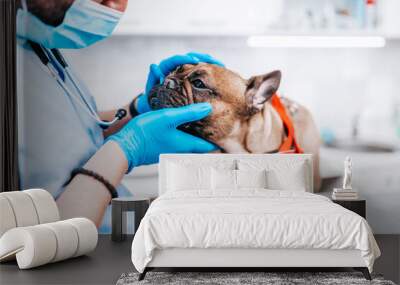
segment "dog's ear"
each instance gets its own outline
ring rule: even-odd
[[[249,79],[247,83],[247,87],[245,95],[249,106],[253,113],[262,110],[265,102],[269,100],[276,92],[280,84],[281,76],[281,71],[277,70],[263,75],[254,76]]]

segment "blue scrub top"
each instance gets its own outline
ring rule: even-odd
[[[85,164],[89,159],[102,145],[104,141],[102,129],[98,125],[81,106],[67,96],[27,43],[23,39],[18,39],[17,50],[17,64],[18,122],[19,158],[20,185],[22,189],[37,188],[47,189],[56,199],[64,190],[63,184],[69,179],[72,170]],[[110,207],[108,207],[100,232],[105,233],[110,231]],[[88,102],[97,110],[95,102],[89,91],[82,82],[78,82],[85,95]],[[122,185],[117,189],[121,196],[131,195]],[[75,91],[70,81],[66,77],[65,82],[69,89]]]

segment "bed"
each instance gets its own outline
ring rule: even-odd
[[[379,257],[380,252],[369,226],[365,219],[320,195],[313,194],[312,176],[313,172],[311,155],[290,155],[204,154],[200,155],[190,154],[169,154],[160,156],[159,171],[159,197],[153,202],[139,226],[132,244],[132,263],[141,274],[138,279],[143,279],[147,271],[156,268],[211,267],[236,268],[242,271],[246,268],[295,267],[351,267],[362,271],[365,277],[369,280],[375,258]]]

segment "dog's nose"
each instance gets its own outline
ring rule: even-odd
[[[165,83],[164,83],[166,88],[174,90],[177,89],[178,85],[176,81],[174,79],[168,78],[166,80],[165,78]]]

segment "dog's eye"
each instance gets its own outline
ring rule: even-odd
[[[205,84],[199,79],[194,79],[196,80],[191,81],[191,84],[196,88],[202,89],[207,88]]]
[[[184,72],[184,68],[182,64],[181,66],[178,67],[176,71],[178,72],[176,73],[183,73]]]

